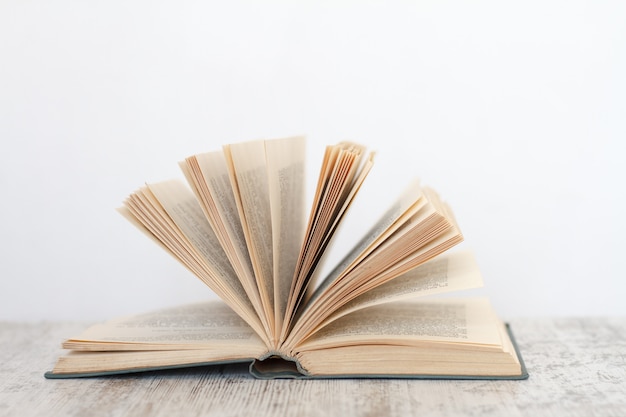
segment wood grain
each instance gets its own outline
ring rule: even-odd
[[[385,415],[418,416],[626,416],[626,318],[511,319],[511,324],[530,374],[527,381],[368,380],[256,380],[248,376],[246,366],[238,365],[101,378],[64,380],[45,380],[42,373],[50,369],[59,354],[61,341],[85,328],[87,323],[0,323],[0,416],[168,416],[240,416],[244,415],[271,416],[381,416]]]

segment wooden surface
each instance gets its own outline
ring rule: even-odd
[[[87,325],[80,323],[0,323],[0,416],[178,416],[222,415],[227,416],[305,415],[320,416],[386,416],[548,416],[626,416],[626,318],[588,319],[520,319],[510,321],[531,377],[523,381],[368,380],[327,380],[307,381],[285,380],[263,381],[249,377],[244,366],[231,366],[117,377],[67,380],[45,380],[42,373],[51,368],[60,351],[59,344],[65,338],[75,334]]]

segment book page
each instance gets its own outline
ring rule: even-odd
[[[342,221],[351,206],[369,173],[373,167],[375,153],[371,152],[364,158],[365,147],[348,142],[339,144],[349,148],[342,153],[352,152],[356,156],[351,168],[347,169],[346,181],[342,184],[335,184],[332,175],[328,180],[329,189],[332,195],[335,188],[340,200],[335,201],[326,195],[317,220],[322,220],[322,224],[327,225],[322,230],[320,243],[314,246],[316,252],[315,261],[309,266],[304,287],[305,294],[301,294],[305,300],[311,297],[315,289],[319,284],[320,274],[319,272],[327,257],[329,250],[332,246],[336,235],[341,227]]]
[[[310,301],[299,317],[285,344],[292,346],[309,335],[335,311],[358,296],[405,273],[440,254],[463,240],[461,233],[442,212],[436,210],[429,197],[426,204],[420,205],[413,215],[404,217],[401,225],[366,256],[339,276],[328,286]]]
[[[487,299],[481,298],[474,299],[446,299],[411,301],[379,305],[359,310],[338,319],[316,333],[309,339],[297,346],[294,350],[301,351],[330,347],[359,344],[390,344],[410,345],[434,342],[445,342],[458,344],[460,348],[464,345],[502,346],[499,325]]]
[[[205,217],[196,199],[190,190],[181,182],[177,180],[171,180],[147,185],[150,190],[178,228],[189,242],[191,247],[199,252],[206,267],[211,269],[217,284],[221,284],[233,291],[235,296],[241,299],[248,299],[213,231]]]
[[[161,237],[165,244],[178,248],[175,252],[181,260],[191,265],[198,276],[248,322],[260,334],[264,333],[253,307],[206,218],[203,213],[197,200],[191,191],[179,180],[170,180],[154,184],[149,184],[148,188],[155,200],[151,204],[152,210],[157,210],[159,203],[161,209],[165,211],[169,217],[160,220],[164,234],[167,230],[171,236]],[[172,222],[168,228],[163,228],[164,222]],[[150,194],[144,193],[143,198],[150,198]]]
[[[372,167],[374,154],[370,154],[367,159],[363,160],[365,147],[349,142],[342,142],[334,146],[327,146],[318,180],[316,191],[308,221],[304,240],[301,247],[294,275],[280,338],[282,342],[287,336],[292,322],[300,304],[315,286],[316,272],[323,261],[328,248],[343,218]]]
[[[228,286],[234,288],[241,288],[232,267],[226,258],[223,250],[213,231],[205,217],[196,199],[190,190],[186,188],[182,182],[174,180],[147,185],[170,217],[193,246],[203,257],[210,266],[214,268],[217,276],[228,282]],[[244,293],[238,290],[238,295],[246,297]]]
[[[263,342],[248,324],[223,302],[215,300],[166,309],[134,316],[120,318],[92,326],[79,335],[65,342],[64,347],[69,349],[84,350],[166,350],[203,349],[209,346],[231,344],[264,346]]]
[[[358,310],[372,306],[406,299],[481,287],[483,283],[482,276],[474,257],[469,251],[443,254],[375,288],[368,291],[349,302],[335,312],[318,327],[319,329],[345,315]]]
[[[231,181],[242,227],[244,232],[265,314],[272,334],[274,326],[273,252],[272,235],[272,221],[264,140],[254,141],[225,145],[223,149],[229,169]]]
[[[335,283],[338,278],[348,272],[352,267],[369,254],[388,237],[399,228],[405,224],[405,222],[422,208],[425,202],[422,198],[422,191],[418,180],[414,180],[376,223],[368,231],[359,242],[329,274],[318,287],[308,302],[313,302],[318,298],[330,287]]]
[[[304,234],[305,206],[305,137],[293,137],[291,138],[269,140],[265,141],[270,197],[273,250],[274,295],[275,331],[274,338],[278,339],[284,316],[295,269]]]
[[[246,241],[242,225],[238,213],[237,203],[234,196],[227,164],[223,152],[216,151],[191,156],[179,164],[202,206],[203,210],[245,291],[252,303],[256,312],[264,326],[266,334],[271,333],[265,314]]]

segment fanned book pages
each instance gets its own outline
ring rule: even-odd
[[[305,204],[305,139],[301,137],[227,144],[220,150],[192,156],[179,163],[186,180],[170,180],[144,186],[128,197],[119,212],[199,278],[221,299],[112,320],[92,327],[62,344],[70,352],[60,357],[47,378],[81,377],[249,361],[252,375],[262,378],[328,378],[355,377],[522,379],[528,376],[509,327],[500,320],[484,298],[425,297],[436,294],[479,287],[483,280],[472,254],[465,251],[447,251],[464,240],[450,209],[433,190],[412,180],[376,223],[364,229],[363,236],[353,248],[332,248],[343,256],[335,267],[322,268],[341,224],[375,161],[362,145],[346,142],[326,147],[308,219]]]

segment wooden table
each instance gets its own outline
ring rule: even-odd
[[[534,416],[626,416],[626,318],[585,318],[519,319],[510,321],[531,377],[524,381],[370,380],[256,380],[249,377],[244,366],[226,366],[117,377],[65,380],[45,380],[42,373],[51,368],[60,351],[59,345],[62,340],[81,331],[88,324],[51,322],[35,323],[0,322],[0,416],[174,416],[224,415],[229,416],[305,416],[386,416]]]

